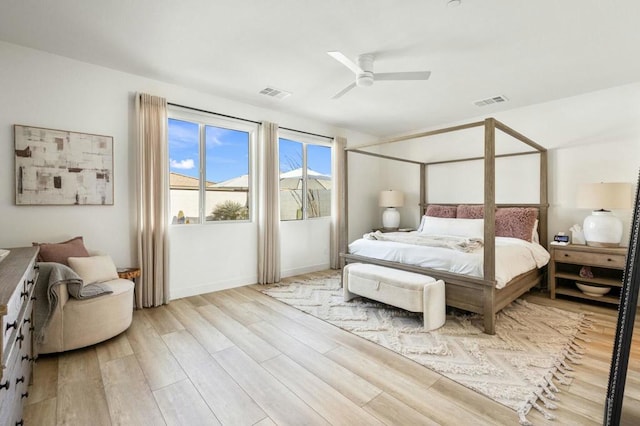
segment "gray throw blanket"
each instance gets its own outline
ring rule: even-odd
[[[59,302],[58,297],[58,285],[67,284],[67,290],[70,296],[77,299],[87,299],[97,297],[101,295],[112,293],[108,286],[97,283],[83,285],[83,282],[76,272],[67,266],[59,263],[49,262],[39,262],[39,274],[35,290],[35,327],[36,337],[38,342],[43,342],[46,329]]]
[[[362,235],[364,239],[371,240],[388,241],[425,246],[446,248],[467,253],[471,253],[483,247],[483,240],[479,238],[469,238],[450,236],[432,236],[422,235],[418,233],[410,233],[398,232],[384,233],[377,231]]]

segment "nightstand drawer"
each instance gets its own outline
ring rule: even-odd
[[[572,250],[554,249],[554,260],[558,262],[592,266],[597,266],[609,268],[624,269],[626,256],[618,254],[605,254],[581,252]]]

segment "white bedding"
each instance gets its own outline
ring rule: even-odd
[[[470,253],[466,253],[445,248],[414,245],[399,242],[359,239],[349,244],[349,253],[357,255],[447,271],[455,273],[479,277],[483,276],[483,249]],[[514,238],[502,237],[496,237],[496,285],[498,289],[503,288],[510,280],[523,273],[546,265],[550,258],[549,254],[541,245]]]

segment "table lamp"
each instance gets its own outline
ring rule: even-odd
[[[584,234],[587,245],[601,247],[619,247],[623,232],[622,221],[612,213],[610,209],[628,209],[632,207],[631,188],[631,183],[592,183],[579,185],[577,196],[578,208],[599,209],[592,211],[591,215],[585,218],[583,226]]]
[[[400,214],[396,207],[402,207],[404,202],[404,197],[402,191],[392,190],[385,190],[380,192],[379,201],[379,207],[386,207],[383,213],[382,220],[383,228],[388,229],[398,229],[400,222]]]

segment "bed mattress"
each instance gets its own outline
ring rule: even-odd
[[[467,253],[446,248],[425,246],[389,241],[382,241],[363,239],[359,239],[349,244],[349,253],[357,255],[429,268],[483,278],[483,249],[478,250],[472,253]],[[495,249],[496,253],[496,288],[503,288],[515,277],[536,268],[542,267],[548,263],[550,255],[541,245],[515,238],[501,237],[496,237]]]

